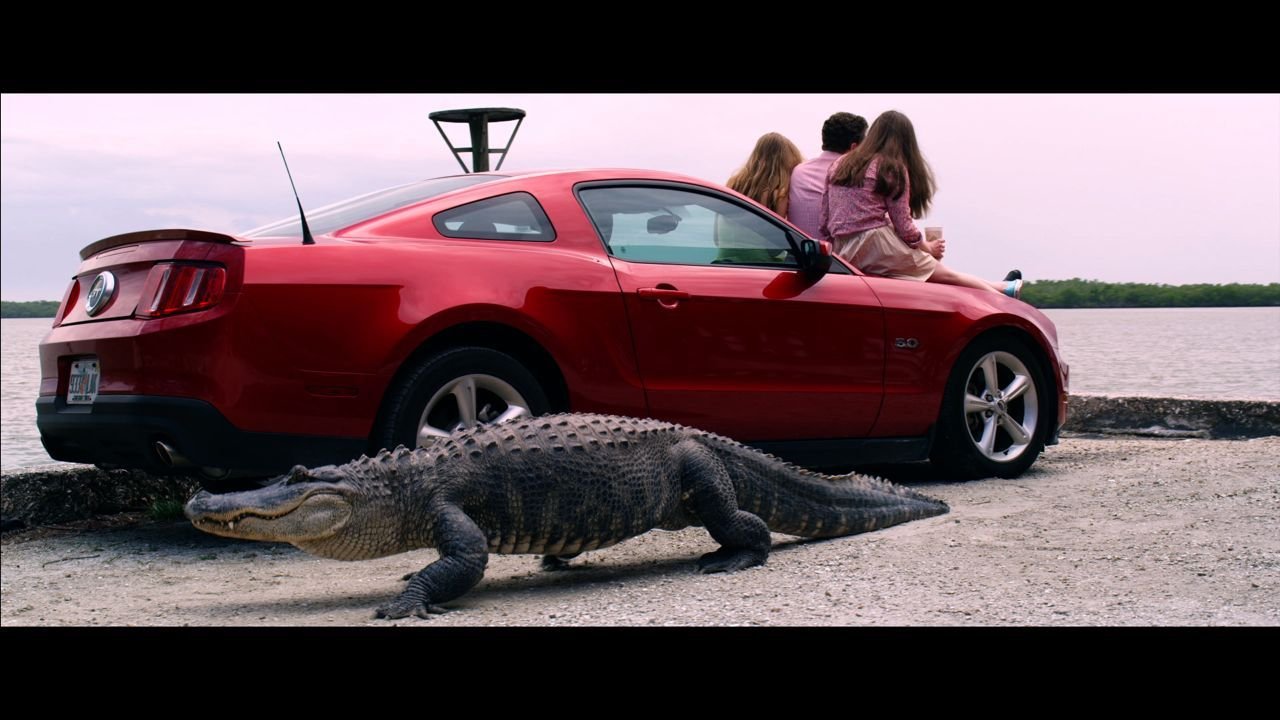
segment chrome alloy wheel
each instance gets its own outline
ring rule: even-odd
[[[426,447],[437,439],[480,424],[496,424],[532,414],[527,401],[512,385],[497,377],[485,374],[466,374],[446,383],[430,398],[418,422],[417,447]]]
[[[1008,462],[1017,458],[1028,448],[1036,434],[1039,417],[1039,401],[1035,380],[1024,363],[1015,355],[1002,351],[995,351],[982,356],[974,365],[968,375],[964,400],[965,423],[970,439],[980,454],[994,462]]]

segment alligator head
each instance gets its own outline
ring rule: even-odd
[[[317,555],[342,559],[378,556],[368,544],[369,536],[359,530],[358,516],[363,515],[368,505],[367,490],[336,465],[309,470],[299,464],[288,473],[261,489],[223,494],[199,493],[190,499],[185,508],[186,515],[198,529],[217,535],[243,539],[291,543]]]

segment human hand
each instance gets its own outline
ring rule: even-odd
[[[920,243],[920,248],[931,255],[938,260],[942,260],[945,250],[945,239],[940,237],[934,240],[922,239]]]

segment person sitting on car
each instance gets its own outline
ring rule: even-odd
[[[846,112],[837,112],[830,116],[822,126],[822,152],[816,157],[800,164],[792,171],[788,194],[789,202],[785,215],[790,222],[811,237],[820,238],[820,212],[822,199],[830,166],[843,155],[863,141],[868,125],[864,117]]]
[[[728,187],[752,199],[781,217],[786,217],[788,211],[790,182],[793,169],[804,160],[797,146],[785,136],[771,131],[760,137],[746,162],[727,182]],[[717,227],[716,243],[721,247],[716,262],[742,264],[777,264],[782,258],[782,252],[763,246],[763,238],[748,229],[729,223],[720,223]]]
[[[911,121],[901,112],[887,111],[879,116],[871,126],[862,143],[833,164],[822,200],[820,226],[821,237],[832,240],[834,252],[864,272],[881,276],[964,286],[1019,297],[1023,280],[987,281],[940,264],[946,247],[944,238],[927,238],[913,221],[927,213],[935,187],[933,172],[921,152]]]

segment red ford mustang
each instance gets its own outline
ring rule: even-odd
[[[1068,374],[1051,320],[1024,302],[959,287],[865,276],[770,212],[722,186],[668,173],[622,169],[447,176],[392,188],[312,211],[307,218],[315,243],[305,244],[297,217],[236,236],[193,230],[159,230],[118,235],[88,245],[41,351],[42,381],[37,406],[42,441],[53,459],[156,470],[191,468],[213,487],[231,478],[280,472],[292,466],[337,463],[382,447],[424,445],[461,427],[559,410],[656,417],[723,434],[814,467],[932,458],[962,475],[1016,476],[1027,469],[1065,421]]]

